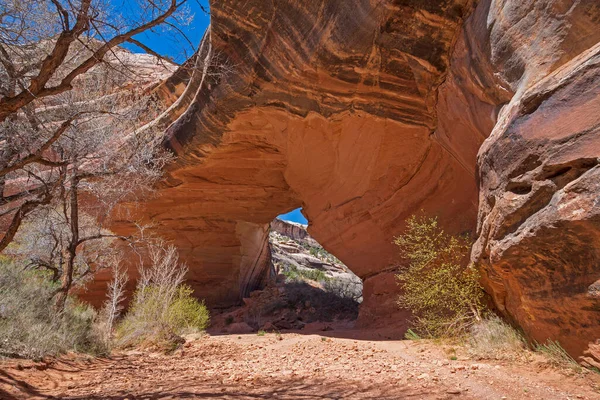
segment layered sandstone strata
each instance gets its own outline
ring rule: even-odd
[[[421,209],[440,216],[453,231],[472,231],[476,216],[475,152],[471,151],[465,162],[433,135],[438,119],[436,111],[437,92],[448,71],[450,55],[470,6],[469,1],[425,2],[383,2],[378,5],[366,0],[297,2],[229,1],[214,2],[211,7],[212,25],[199,51],[200,69],[204,71],[194,99],[179,120],[168,129],[168,145],[179,156],[158,196],[134,211],[135,216],[156,222],[156,231],[174,242],[190,267],[189,282],[211,305],[230,306],[263,284],[270,261],[265,247],[269,224],[276,215],[301,206],[310,221],[309,233],[366,281],[373,291],[365,293],[362,321],[387,323],[388,314],[398,312],[394,301],[397,288],[392,276],[399,258],[391,239],[402,231],[404,218]],[[484,138],[467,131],[461,141],[476,150]]]
[[[400,260],[391,239],[402,232],[404,218],[420,210],[439,217],[446,230],[477,233],[473,259],[483,268],[485,285],[499,310],[519,323],[534,340],[557,339],[575,355],[600,334],[598,287],[600,272],[598,198],[599,114],[598,43],[600,39],[600,8],[594,1],[534,0],[479,1],[460,0],[418,1],[325,0],[309,1],[222,0],[211,3],[212,24],[195,59],[197,67],[170,118],[178,120],[167,130],[167,144],[178,155],[156,197],[131,210],[135,219],[154,221],[157,233],[175,242],[190,268],[189,279],[197,294],[215,306],[232,306],[264,283],[269,266],[268,225],[276,215],[301,206],[309,220],[309,233],[364,280],[364,300],[359,321],[367,325],[403,323],[395,303],[397,287],[392,276]],[[117,229],[128,230],[125,220]]]

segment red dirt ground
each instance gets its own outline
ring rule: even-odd
[[[600,376],[592,373],[569,376],[550,367],[539,358],[525,362],[475,361],[460,356],[452,361],[442,347],[423,341],[393,341],[359,340],[354,332],[346,332],[347,339],[294,333],[258,335],[254,334],[204,337],[190,341],[171,355],[133,351],[116,353],[109,358],[91,358],[79,355],[70,355],[44,362],[9,360],[0,363],[0,399],[206,399],[339,399],[343,398],[366,399],[600,399]]]

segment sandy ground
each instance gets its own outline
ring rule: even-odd
[[[313,334],[286,333],[280,336],[271,333],[261,336],[254,334],[205,337],[186,343],[183,348],[170,355],[133,351],[117,353],[109,358],[91,358],[79,355],[71,355],[43,362],[9,360],[0,362],[0,399],[40,399],[49,398],[72,399],[297,399],[404,399],[600,399],[600,376],[596,374],[568,375],[551,368],[539,360],[502,362],[478,361],[461,358],[452,361],[446,350],[437,345],[421,341],[359,340],[350,332],[343,336],[334,332],[324,332],[350,338],[329,337]]]

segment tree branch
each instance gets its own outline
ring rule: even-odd
[[[78,36],[89,29],[89,11],[91,0],[82,0],[76,23],[72,29],[64,31],[60,34],[52,52],[42,62],[38,75],[32,79],[28,88],[14,97],[3,97],[0,101],[0,122],[2,122],[10,115],[37,98],[60,94],[71,89],[75,78],[83,74],[102,61],[103,57],[114,47],[119,45],[136,35],[163,23],[182,5],[188,0],[184,0],[178,3],[177,0],[171,0],[171,4],[167,10],[154,19],[127,32],[116,36],[106,42],[87,59],[81,63],[65,76],[58,85],[51,87],[45,86],[56,71],[63,63],[68,53],[71,43],[76,40]]]

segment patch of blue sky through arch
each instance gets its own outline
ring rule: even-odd
[[[278,218],[282,220],[294,222],[299,223],[306,225],[309,224],[307,220],[304,216],[301,211],[303,209],[299,208],[284,214],[279,215]]]

